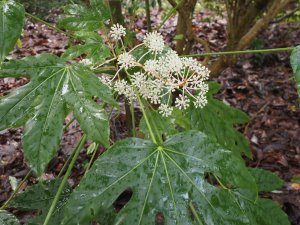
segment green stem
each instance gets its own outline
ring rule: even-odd
[[[145,121],[147,125],[152,141],[156,144],[157,144],[157,142],[154,134],[151,127],[148,117],[145,111],[144,106],[141,99],[139,95],[137,93],[137,97],[141,107],[142,112],[145,118]]]
[[[151,26],[151,20],[150,9],[150,5],[149,0],[145,0],[146,11],[147,25],[147,31],[150,32],[152,31]]]
[[[53,201],[51,205],[43,225],[48,225],[51,218],[52,214],[54,211],[61,194],[69,176],[70,176],[72,169],[81,150],[85,142],[87,137],[86,134],[84,134],[79,142],[76,147],[74,151],[75,153],[71,161],[67,171],[60,185]]]
[[[69,126],[75,121],[75,117],[74,117],[65,125],[64,130],[65,132]]]
[[[160,30],[165,23],[177,10],[182,4],[183,2],[183,0],[182,0],[175,6],[177,7],[172,8],[169,12],[165,17],[158,27],[157,30]]]
[[[9,198],[2,206],[0,209],[0,210],[4,210],[9,204],[15,196],[19,191],[22,186],[31,174],[33,172],[30,170],[19,184],[12,194]]]
[[[136,137],[136,130],[135,121],[134,106],[135,105],[131,104],[130,108],[132,119],[131,118],[132,126],[132,136],[135,137]]]
[[[93,153],[88,165],[86,169],[85,173],[83,177],[85,177],[87,174],[89,170],[94,159],[96,155],[97,149],[98,151],[99,144],[96,144],[96,146]]]
[[[49,23],[31,14],[27,12],[25,12],[25,15],[44,24],[53,29],[59,32],[63,33],[71,38],[75,39],[76,38],[72,35],[62,30],[57,27],[56,27]]]
[[[230,51],[220,52],[202,53],[198,54],[182,55],[182,57],[193,57],[210,56],[216,56],[229,55],[244,54],[248,54],[265,53],[279,52],[286,51],[291,51],[295,48],[293,47],[285,47],[287,48],[282,48],[264,49],[253,50],[235,51]]]
[[[69,164],[69,162],[70,162],[72,158],[75,153],[75,151],[73,151],[69,156],[67,160],[64,164],[64,165],[60,171],[58,175],[58,178],[62,177],[63,174]]]
[[[195,218],[197,221],[199,225],[203,225],[203,224],[196,211],[192,203],[190,202],[189,206],[190,206],[192,212],[195,217]]]

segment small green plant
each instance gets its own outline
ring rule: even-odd
[[[13,0],[5,0],[0,3],[0,43],[1,77],[30,77],[30,82],[0,99],[0,131],[8,128],[24,126],[24,135],[22,141],[25,156],[35,174],[41,176],[50,160],[54,157],[58,149],[64,129],[64,118],[72,112],[79,123],[84,134],[58,178],[52,181],[40,182],[6,203],[2,208],[12,207],[22,210],[38,210],[38,216],[27,222],[34,225],[60,224],[69,225],[98,223],[109,225],[113,224],[144,225],[158,224],[239,225],[282,225],[289,224],[287,217],[276,203],[259,197],[259,192],[276,190],[284,184],[276,175],[263,170],[247,168],[241,155],[251,156],[248,143],[244,136],[234,129],[234,125],[246,123],[249,119],[246,114],[223,103],[212,96],[221,88],[216,82],[207,82],[209,71],[194,59],[187,57],[180,57],[165,45],[162,37],[157,31],[146,34],[142,43],[130,49],[126,45],[126,28],[118,24],[109,24],[111,10],[103,0],[91,0],[89,9],[82,5],[72,4],[65,8],[66,16],[60,22],[60,26],[66,29],[80,44],[71,46],[61,58],[51,54],[43,54],[5,62],[5,58],[13,48],[22,31],[25,14],[24,7]],[[130,137],[112,144],[109,140],[110,133],[108,105],[119,108],[117,95],[122,95],[133,105],[139,105],[143,115],[139,127],[145,138]],[[94,156],[96,146],[101,145],[107,148],[106,152],[97,159],[91,168],[89,163],[84,177],[73,191],[66,183],[77,157],[87,139],[94,141],[88,151]],[[131,190],[132,196],[122,209],[115,210],[114,202],[125,190]],[[5,211],[0,211],[0,220],[5,224],[20,224],[14,216]],[[295,50],[292,61],[295,74],[299,72],[299,51]],[[79,56],[85,56],[81,61],[72,64]]]

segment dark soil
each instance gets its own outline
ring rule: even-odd
[[[292,183],[292,178],[300,175],[300,112],[297,92],[295,83],[292,79],[292,72],[289,60],[290,53],[286,52],[261,55],[245,55],[240,58],[237,64],[226,69],[217,79],[222,85],[222,89],[216,97],[242,110],[252,118],[248,125],[236,127],[247,136],[250,142],[253,155],[253,160],[246,159],[247,164],[252,167],[259,167],[272,171],[280,176],[285,182],[283,189],[265,195],[280,203],[294,225],[300,225],[300,184]],[[11,186],[9,180],[9,175],[21,180],[25,177],[29,169],[23,157],[21,144],[22,128],[17,129],[8,129],[0,132],[0,203],[4,202],[11,194]],[[24,34],[22,39],[23,47],[14,51],[11,56],[17,58],[48,52],[61,55],[68,44],[68,38],[62,34],[56,32],[39,23],[32,23],[27,21]],[[208,40],[212,51],[221,51],[226,42],[225,19],[212,17],[209,13],[205,14],[197,14],[193,22],[195,31],[199,36]],[[300,45],[300,25],[295,23],[283,23],[281,24],[272,24],[258,39],[262,44],[261,48],[270,48]],[[58,155],[50,163],[42,179],[52,179],[57,175],[81,136],[81,132],[77,122],[73,122],[65,132]],[[68,181],[71,186],[76,186],[90,157],[83,150]],[[126,117],[123,110],[118,118],[111,121],[111,126],[114,140],[126,136]],[[27,79],[4,78],[0,80],[0,96],[6,95],[10,91],[27,83]],[[176,19],[172,18],[163,27],[162,32],[168,42],[173,46],[172,38],[175,34]],[[143,15],[137,19],[135,26],[136,31],[146,32],[146,25]],[[23,189],[37,182],[33,175],[23,185]],[[152,16],[153,24],[158,24],[159,13],[154,12]],[[204,51],[202,45],[195,45],[193,49],[195,53]],[[28,219],[28,214],[16,213],[22,221]],[[71,120],[72,114],[66,120],[66,124]],[[210,18],[214,18],[209,22],[202,22]],[[98,154],[102,153],[104,149],[100,148]]]

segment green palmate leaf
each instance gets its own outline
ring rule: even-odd
[[[291,57],[291,64],[293,69],[294,75],[294,77],[296,81],[298,90],[299,97],[300,99],[300,46],[297,46],[293,51]]]
[[[32,79],[28,84],[14,91],[8,95],[0,99],[0,129],[19,126],[25,124],[25,131],[23,142],[24,153],[34,171],[39,175],[43,172],[46,165],[54,155],[58,149],[61,136],[63,132],[63,122],[66,115],[70,110],[75,112],[75,116],[81,125],[83,130],[92,140],[107,146],[108,144],[109,129],[107,117],[105,112],[99,105],[95,103],[92,97],[95,96],[109,103],[116,104],[108,87],[101,83],[97,76],[81,65],[67,65],[60,59],[54,55],[46,54],[34,57],[28,57],[21,60],[13,60],[4,64],[0,70],[0,77],[11,76],[28,76]]]
[[[192,131],[168,137],[162,146],[158,146],[146,140],[132,138],[118,142],[113,146],[97,160],[87,176],[71,196],[66,209],[65,217],[62,225],[85,224],[97,218],[105,216],[111,209],[113,203],[122,192],[129,188],[134,192],[131,198],[114,219],[112,224],[137,225],[141,224],[154,225],[157,217],[162,217],[165,225],[216,224],[214,225],[226,224],[231,225],[250,224],[252,214],[244,210],[244,205],[248,205],[255,201],[257,195],[255,182],[241,160],[230,151],[225,150],[201,132]],[[211,174],[220,182],[221,186],[211,184],[206,179],[207,174]],[[192,214],[191,205],[196,213]],[[243,199],[248,199],[246,204]]]
[[[5,58],[14,47],[16,45],[17,41],[21,34],[24,22],[25,14],[24,7],[20,4],[15,1],[11,0],[0,0],[0,62],[4,60]]]
[[[12,202],[11,202],[10,206],[18,209],[22,211],[38,210],[38,216],[30,220],[25,224],[30,225],[41,225],[45,219],[60,184],[61,180],[54,180],[41,182],[37,184],[28,188],[26,191],[16,196]],[[69,187],[65,187],[61,195],[55,210],[51,217],[50,224],[59,224],[63,217],[63,211],[62,209],[65,205],[71,193],[72,189]]]
[[[86,59],[90,59],[92,63],[100,63],[111,55],[110,50],[103,42],[102,39],[98,33],[94,32],[80,32],[75,36],[77,37],[81,40],[85,42],[83,43],[85,44],[72,46],[68,49],[67,49],[63,56],[64,58],[69,59],[77,58],[79,56],[83,54],[86,54]]]
[[[229,106],[222,102],[213,98],[213,94],[219,91],[220,85],[212,81],[209,85],[208,99],[208,103],[203,109],[199,109],[192,107],[190,111],[191,129],[199,130],[205,133],[210,137],[214,137],[216,141],[224,147],[229,149],[238,154],[244,152],[246,156],[251,157],[251,154],[248,142],[244,135],[237,131],[233,125],[246,123],[248,120],[248,116],[243,112],[239,110]]]
[[[266,170],[257,168],[251,168],[249,169],[253,177],[255,178],[258,188],[259,191],[267,192],[277,190],[281,188],[285,182],[281,179],[275,174]]]
[[[20,225],[19,221],[18,220],[15,216],[4,210],[0,210],[0,225]]]
[[[74,4],[70,5],[65,8],[65,12],[67,16],[61,20],[60,19],[59,26],[72,31],[82,31],[80,30],[89,31],[94,31],[102,27],[105,21],[106,21],[111,18],[110,17],[109,9],[105,3],[104,4],[105,1],[97,1],[93,2],[95,3],[91,2],[91,6],[90,8],[86,8],[82,6]]]

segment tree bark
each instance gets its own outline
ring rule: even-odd
[[[228,41],[225,51],[239,51],[244,49],[248,47],[257,35],[264,29],[268,26],[268,25],[275,17],[291,0],[257,0],[254,2],[249,0],[248,2],[244,0],[226,0],[226,5],[228,17],[228,27],[227,25]],[[211,72],[212,76],[217,76],[224,69],[229,65],[236,62],[236,56],[223,56],[214,62],[210,67]],[[262,17],[256,21],[255,21],[258,16]],[[241,4],[243,1],[246,5]]]

